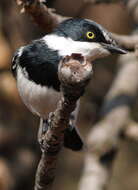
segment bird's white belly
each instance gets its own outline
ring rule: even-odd
[[[47,88],[46,86],[42,86],[37,84],[32,81],[28,80],[27,75],[26,77],[23,71],[20,67],[18,67],[17,74],[17,85],[19,93],[25,105],[27,106],[30,111],[34,113],[43,118],[47,118],[48,113],[54,111],[56,108],[56,106],[60,98],[60,93],[51,88]]]

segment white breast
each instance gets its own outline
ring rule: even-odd
[[[32,81],[28,80],[27,75],[26,77],[25,72],[22,68],[18,67],[17,70],[17,85],[19,92],[20,95],[23,101],[30,111],[34,113],[43,118],[47,118],[48,113],[54,111],[58,102],[60,98],[60,93],[55,91],[54,89],[43,86],[37,84]]]

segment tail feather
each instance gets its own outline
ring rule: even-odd
[[[75,127],[70,126],[70,127],[65,130],[64,137],[64,145],[65,147],[73,150],[74,151],[78,151],[82,150],[83,146],[83,142],[81,138],[75,128]]]
[[[69,125],[69,127],[65,130],[64,135],[64,145],[65,147],[70,149],[74,151],[78,151],[82,150],[83,146],[83,142],[79,134],[76,129],[73,125]],[[43,134],[45,134],[47,132],[48,128],[47,124],[47,120],[40,119],[40,125],[38,135],[38,140],[40,144],[41,144],[43,140],[42,138]]]

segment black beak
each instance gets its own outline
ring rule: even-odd
[[[120,47],[116,45],[110,44],[102,43],[102,46],[106,49],[111,53],[114,54],[112,53],[123,54],[129,53],[127,51]]]

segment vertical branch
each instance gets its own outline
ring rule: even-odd
[[[51,189],[52,183],[55,177],[56,164],[57,162],[58,154],[61,148],[63,143],[64,133],[65,129],[68,127],[70,115],[72,111],[74,111],[76,104],[77,101],[83,93],[86,85],[90,79],[92,72],[92,67],[91,63],[87,62],[80,54],[76,55],[76,54],[71,55],[73,56],[66,56],[61,62],[59,66],[59,78],[61,82],[61,93],[62,91],[61,99],[58,104],[56,109],[55,112],[51,113],[48,120],[47,125],[48,130],[47,130],[46,134],[42,135],[41,143],[42,149],[42,156],[36,173],[35,190],[42,190]]]

